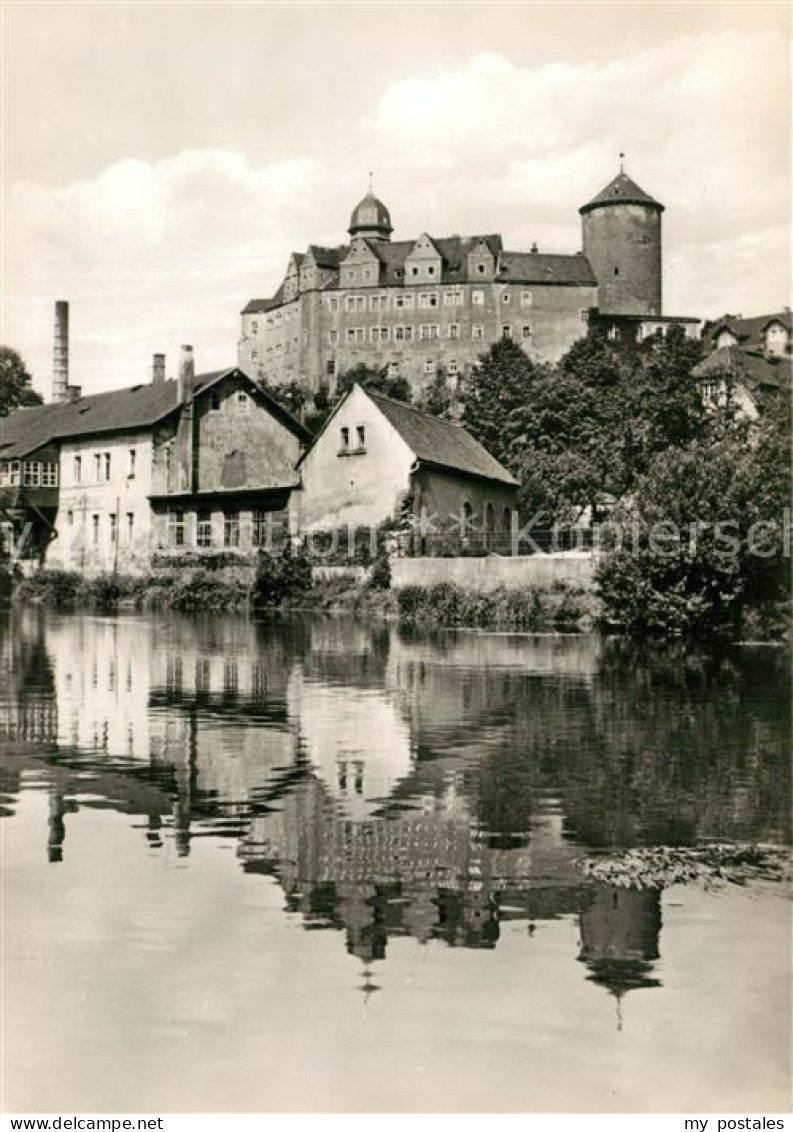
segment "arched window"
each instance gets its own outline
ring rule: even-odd
[[[471,503],[466,500],[463,505],[462,512],[461,534],[464,538],[470,536],[473,530],[473,508]]]

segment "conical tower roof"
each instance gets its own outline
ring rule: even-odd
[[[623,204],[637,204],[663,211],[664,206],[647,193],[632,180],[622,169],[615,178],[587,203],[578,210],[582,214],[601,207]]]

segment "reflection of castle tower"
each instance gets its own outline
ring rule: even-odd
[[[660,980],[653,976],[653,962],[659,958],[659,938],[662,920],[659,889],[636,890],[599,886],[595,891],[593,900],[580,916],[581,944],[579,958],[589,969],[588,979],[604,987],[617,998],[619,1025],[621,1029],[620,1000],[630,990],[660,986]]]

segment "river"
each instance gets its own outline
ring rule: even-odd
[[[783,649],[750,646],[705,654],[588,636],[418,633],[316,615],[259,623],[236,617],[58,615],[35,608],[0,612],[0,734],[5,931],[6,1112],[407,1111],[786,1111],[789,1100],[789,901],[780,884],[689,884],[659,890],[610,887],[583,876],[581,858],[635,846],[691,846],[711,841],[789,843],[790,812],[789,664]]]

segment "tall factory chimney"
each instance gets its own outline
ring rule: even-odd
[[[66,402],[69,398],[68,388],[69,370],[69,305],[67,301],[55,301],[55,316],[52,383],[52,401],[56,403]]]
[[[165,369],[166,355],[162,353],[154,353],[152,359],[152,383],[157,384],[165,381]]]
[[[178,374],[178,394],[180,402],[185,402],[189,394],[195,372],[194,352],[192,345],[182,345],[180,351]]]

